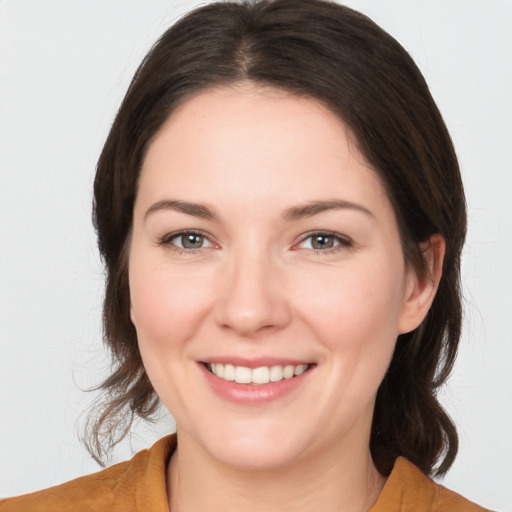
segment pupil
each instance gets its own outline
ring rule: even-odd
[[[315,236],[313,239],[312,245],[314,249],[319,249],[332,248],[333,246],[333,237],[330,236],[320,235],[319,236]]]
[[[203,241],[203,237],[199,235],[195,234],[187,234],[189,235],[184,235],[182,238],[182,244],[184,248],[200,248],[202,245]]]

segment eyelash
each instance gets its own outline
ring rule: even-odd
[[[188,236],[193,235],[200,237],[205,241],[209,242],[212,246],[213,244],[206,234],[200,231],[194,230],[184,230],[168,234],[163,237],[158,241],[158,245],[166,247],[173,251],[175,251],[180,254],[192,254],[197,253],[207,248],[207,247],[190,248],[180,247],[172,243],[173,240],[181,238]]]
[[[343,249],[349,249],[354,246],[354,242],[347,237],[334,232],[322,231],[314,231],[307,234],[303,236],[298,245],[302,244],[306,241],[310,239],[319,238],[323,237],[326,238],[333,238],[335,245],[327,249],[316,249],[312,247],[308,250],[313,250],[315,254],[322,255],[326,255],[335,253]]]
[[[335,245],[327,249],[322,249],[308,248],[308,250],[313,250],[315,254],[322,255],[332,254],[343,249],[351,249],[354,245],[352,240],[337,233],[325,231],[314,231],[304,235],[295,247],[299,246],[309,239],[320,238],[329,238],[333,239]],[[158,245],[167,247],[181,254],[191,254],[199,252],[209,247],[188,248],[176,246],[173,242],[173,240],[192,235],[200,237],[209,244],[214,245],[206,234],[200,231],[194,230],[184,230],[165,235],[158,241]]]

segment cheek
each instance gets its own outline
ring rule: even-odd
[[[207,297],[211,295],[207,291],[207,279],[199,273],[170,272],[165,265],[149,265],[139,259],[135,255],[131,258],[129,275],[131,306],[131,317],[137,331],[140,344],[158,344],[169,345],[173,341],[192,337],[202,318],[208,309]]]
[[[318,330],[325,334],[324,338],[336,343],[370,344],[375,337],[395,340],[398,330],[398,321],[403,295],[403,275],[398,270],[388,266],[372,267],[368,265],[354,265],[335,272],[326,272],[325,276],[317,275],[304,276],[295,293],[303,317]]]

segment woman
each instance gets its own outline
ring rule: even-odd
[[[160,400],[176,419],[177,431],[131,461],[55,488],[0,503],[0,510],[291,510],[484,510],[434,483],[426,475],[444,475],[458,451],[456,429],[435,396],[453,365],[460,333],[459,265],[465,233],[464,196],[456,158],[446,129],[419,71],[399,44],[364,16],[335,4],[309,0],[281,0],[249,4],[219,3],[196,10],[168,30],[140,66],[122,104],[100,158],[95,183],[95,217],[100,249],[106,265],[105,336],[119,365],[103,385],[107,399],[92,433],[91,449],[101,458],[101,443],[116,444],[133,415],[150,417]]]

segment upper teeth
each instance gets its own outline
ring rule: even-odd
[[[270,382],[275,382],[301,375],[308,368],[308,364],[294,365],[288,365],[282,366],[278,365],[269,367],[265,366],[251,369],[247,367],[237,366],[231,364],[211,363],[208,366],[212,373],[218,377],[228,381],[234,381],[238,383],[251,384],[266,384]]]

